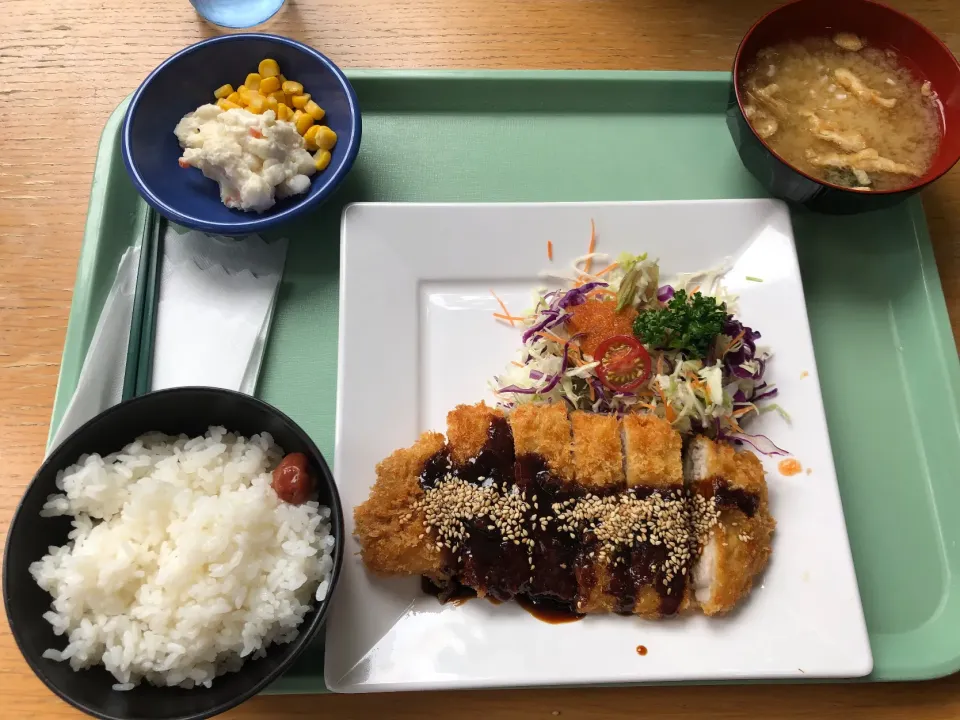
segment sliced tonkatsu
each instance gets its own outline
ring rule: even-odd
[[[685,473],[689,489],[716,513],[716,519],[707,532],[693,570],[693,584],[697,603],[706,615],[722,614],[732,609],[752,588],[754,579],[765,567],[771,552],[771,540],[775,522],[769,511],[766,482],[760,461],[750,452],[737,453],[731,446],[698,436],[690,442],[685,460]]]
[[[382,574],[423,575],[446,597],[464,587],[503,602],[519,595],[581,613],[615,612],[653,618],[674,615],[699,606],[709,615],[728,611],[747,592],[769,556],[773,521],[769,514],[762,467],[755,456],[700,437],[691,441],[684,463],[681,437],[667,422],[652,415],[617,416],[568,411],[563,404],[521,406],[507,415],[483,404],[459,406],[448,414],[447,442],[438,433],[425,433],[412,448],[398,450],[377,466],[377,479],[369,499],[354,511],[363,561],[371,571]]]
[[[423,469],[443,451],[446,443],[443,434],[430,432],[423,434],[412,447],[397,450],[377,465],[377,478],[368,499],[354,509],[355,533],[361,540],[361,556],[366,566],[377,574],[394,575],[421,575],[437,579],[441,575],[442,559],[440,551],[424,530],[427,515],[417,506],[425,496],[420,480]]]

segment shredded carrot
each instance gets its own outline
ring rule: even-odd
[[[596,395],[594,387],[593,387],[592,383],[588,383],[588,388],[590,396],[591,402],[594,402],[596,399]]]
[[[553,246],[552,241],[548,240],[547,243],[547,252],[548,258],[552,263],[553,259]]]
[[[542,331],[535,334],[538,336],[556,342],[562,345],[566,343],[567,341],[554,334],[547,331]]]
[[[657,374],[662,376],[663,372],[663,355],[658,355],[657,364]],[[662,389],[661,394],[662,396]]]
[[[598,277],[600,277],[609,272],[610,272],[620,266],[618,262],[613,262],[595,274]]]
[[[755,407],[748,407],[742,408],[733,412],[732,415],[734,418],[738,418],[750,412],[754,411]]]
[[[595,251],[596,245],[595,221],[591,218],[591,232],[590,241],[588,249],[588,256],[585,263],[584,272],[589,274],[592,266],[592,255]]]
[[[492,313],[495,318],[511,322],[511,326],[516,321],[520,322],[524,322],[525,318],[507,315],[499,313]]]
[[[657,407],[650,403],[637,403],[638,406],[642,407],[651,411],[655,411]]]
[[[672,407],[667,401],[665,397],[665,393],[661,387],[659,390],[659,395],[662,403],[664,407],[666,420],[672,423],[676,418],[676,412]]]
[[[721,353],[721,357],[727,353],[733,346],[743,338],[745,333],[745,328],[735,337],[729,342]]]
[[[503,315],[506,316],[504,319],[508,320],[512,326],[516,327],[514,317],[509,312],[505,304],[499,296],[491,289],[490,292],[492,296],[496,299],[503,311]]]
[[[701,286],[698,284],[691,290],[690,294],[692,295],[699,291]]]
[[[523,368],[525,366],[524,365],[516,361],[510,361],[512,362],[510,363],[519,368]]]

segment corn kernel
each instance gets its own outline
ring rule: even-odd
[[[218,107],[225,111],[232,109],[239,109],[241,106],[224,98],[219,98],[216,103]]]
[[[268,94],[269,96],[275,98],[278,103],[286,103],[286,96],[283,92],[278,90]]]
[[[266,100],[263,96],[258,93],[251,93],[247,108],[251,112],[255,114],[261,114],[267,109]]]
[[[325,110],[312,100],[309,100],[303,109],[307,113],[313,117],[316,122],[322,120],[325,115]]]
[[[298,132],[302,135],[315,123],[313,119],[309,114],[302,113],[300,117],[295,120],[295,125]]]
[[[248,105],[251,94],[255,91],[252,91],[244,85],[241,85],[237,90],[237,94],[240,100],[240,104],[244,105]]]
[[[235,104],[240,105],[241,101],[240,94],[237,92],[233,92],[228,95],[225,99]]]
[[[276,114],[278,110],[279,104],[275,97],[271,96],[265,97],[266,107],[267,110],[272,110]]]
[[[315,137],[315,141],[319,149],[330,151],[335,146],[338,138],[335,132],[327,126],[321,126]]]
[[[267,95],[280,89],[280,80],[276,77],[266,77],[260,80],[259,90],[262,94]]]
[[[258,72],[263,79],[268,78],[280,76],[280,71],[279,66],[276,60],[268,58],[266,58],[259,63],[258,68]]]
[[[316,171],[323,171],[329,165],[331,158],[331,153],[327,150],[320,149],[314,156]]]
[[[278,103],[277,114],[277,119],[283,121],[290,121],[293,116],[293,111],[284,103]]]
[[[287,82],[287,79],[282,73],[278,76],[282,87],[283,83]]]
[[[232,85],[228,84],[224,84],[215,90],[214,93],[215,98],[218,99],[225,98],[234,92]]]
[[[257,73],[251,73],[246,76],[244,84],[248,89],[258,91],[261,81],[261,76]]]
[[[303,94],[303,86],[299,82],[291,81],[284,81],[281,87],[285,93],[293,95],[298,95]]]
[[[315,139],[320,128],[318,125],[313,125],[307,129],[307,130],[303,135],[307,150],[315,151],[319,149],[316,143]]]
[[[304,109],[306,105],[310,100],[311,97],[310,94],[302,94],[298,95],[295,95],[291,97],[292,106],[298,109]]]

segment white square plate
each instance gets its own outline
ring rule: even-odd
[[[355,204],[344,209],[342,229],[340,328],[335,473],[346,514],[347,548],[327,630],[325,680],[331,690],[348,692],[423,689],[803,677],[856,677],[870,673],[872,661],[835,475],[789,215],[783,203],[770,200],[557,204]],[[429,429],[445,432],[445,414],[457,404],[493,400],[486,381],[509,363],[520,343],[520,331],[490,317],[499,309],[491,289],[516,311],[530,306],[531,289],[546,284],[539,274],[548,266],[546,243],[553,241],[555,267],[562,270],[586,250],[591,218],[597,225],[598,250],[615,256],[625,250],[660,258],[662,277],[709,268],[729,259],[733,264],[723,283],[740,297],[740,319],[763,335],[776,354],[766,375],[781,388],[778,400],[790,413],[791,423],[769,412],[747,427],[789,450],[811,472],[783,478],[776,470],[776,459],[765,459],[772,512],[778,522],[771,563],[749,598],[729,617],[709,619],[699,614],[657,622],[609,614],[562,625],[544,624],[513,603],[496,606],[480,600],[445,606],[420,591],[418,578],[380,579],[365,572],[353,538],[352,508],[367,498],[377,462]]]

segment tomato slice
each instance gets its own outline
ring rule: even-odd
[[[652,362],[649,354],[643,346],[636,338],[626,335],[618,335],[605,339],[597,347],[593,358],[601,363],[596,367],[598,376],[605,385],[615,391],[629,391],[642,385],[650,375],[652,370]]]

